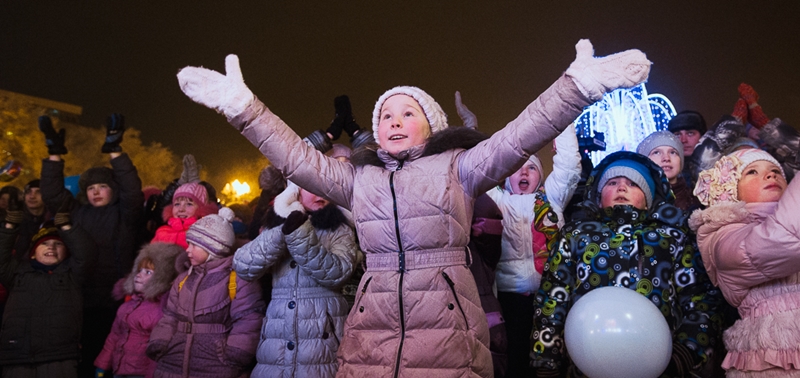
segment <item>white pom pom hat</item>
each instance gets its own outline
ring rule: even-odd
[[[233,211],[229,207],[224,207],[220,209],[218,214],[211,214],[203,217],[195,222],[189,229],[186,234],[187,243],[192,243],[204,249],[211,255],[217,258],[224,258],[231,254],[233,245],[235,241],[235,235],[231,222],[234,217]]]

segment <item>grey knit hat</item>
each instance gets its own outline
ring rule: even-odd
[[[648,210],[652,205],[655,194],[656,185],[647,167],[633,160],[621,159],[610,164],[602,174],[597,187],[597,192],[602,192],[603,188],[610,179],[617,177],[626,177],[640,188],[644,194]]]
[[[413,86],[398,86],[387,91],[381,96],[376,103],[373,113],[372,123],[374,140],[379,142],[378,130],[378,126],[380,122],[380,114],[383,103],[390,97],[394,95],[401,94],[409,96],[415,99],[419,104],[426,116],[431,128],[431,133],[435,133],[448,127],[446,115],[439,104],[429,95],[421,89]]]
[[[230,255],[235,241],[235,235],[231,222],[234,217],[233,211],[229,207],[224,207],[220,209],[218,214],[211,214],[203,217],[194,223],[189,229],[186,234],[186,239],[187,243],[192,243],[204,249],[211,255],[217,258],[223,258]]]
[[[649,135],[643,140],[640,143],[637,148],[637,153],[649,157],[650,152],[654,149],[661,146],[668,146],[674,148],[678,153],[680,157],[680,169],[683,169],[684,161],[684,153],[683,146],[679,138],[669,131],[663,130],[654,132]]]

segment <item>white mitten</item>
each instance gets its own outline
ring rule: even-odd
[[[572,78],[583,94],[593,101],[597,101],[601,99],[604,93],[620,88],[628,88],[638,85],[647,79],[652,62],[647,59],[645,54],[638,50],[634,49],[598,58],[594,56],[594,49],[589,39],[582,39],[576,45],[576,58],[565,73]]]
[[[455,103],[458,115],[463,120],[464,126],[473,129],[477,130],[478,127],[477,118],[474,113],[473,113],[462,103],[460,92],[456,90],[455,95]]]
[[[244,83],[237,55],[230,54],[226,58],[226,76],[218,72],[200,67],[184,67],[177,75],[181,89],[189,98],[198,103],[213,109],[231,119],[244,111],[254,100],[253,94]]]

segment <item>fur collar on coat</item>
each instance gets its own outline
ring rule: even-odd
[[[465,127],[449,127],[433,134],[427,141],[421,156],[422,157],[434,155],[453,149],[470,149],[482,141],[488,139],[486,135],[476,130]],[[351,157],[351,163],[355,166],[362,166],[371,165],[381,167],[385,167],[384,163],[378,156],[378,152],[379,146],[375,143],[371,143],[358,148],[353,153]]]
[[[299,200],[300,194],[300,188],[295,184],[289,181],[285,190],[275,197],[273,204],[267,211],[265,216],[264,227],[270,229],[282,225],[290,214],[295,211],[306,213],[306,211]],[[339,207],[330,203],[323,208],[310,213],[312,226],[316,229],[321,230],[333,230],[344,224],[350,223]]]
[[[144,258],[148,258],[154,263],[155,267],[153,276],[145,285],[142,295],[148,300],[155,300],[162,294],[170,290],[173,281],[177,275],[175,268],[175,261],[177,256],[181,254],[185,254],[185,250],[176,244],[156,242],[144,246],[140,251],[133,265],[131,272],[124,281],[124,294],[129,295],[134,294],[134,283],[135,277],[139,270],[138,267],[140,263]]]

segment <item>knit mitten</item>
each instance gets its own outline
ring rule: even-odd
[[[743,98],[739,98],[735,104],[734,109],[731,115],[740,123],[744,125],[748,122],[748,108],[747,104]]]
[[[38,120],[39,129],[45,136],[47,146],[49,155],[62,155],[67,154],[68,151],[65,146],[65,129],[61,129],[57,133],[53,126],[51,118],[48,116],[40,116]]]
[[[254,101],[254,95],[244,83],[237,55],[230,54],[226,58],[226,74],[224,75],[218,72],[200,67],[185,67],[177,75],[181,90],[194,101],[209,108],[213,109],[231,119],[240,114]]]
[[[192,154],[186,154],[183,158],[183,170],[180,178],[178,182],[181,184],[192,183],[200,183],[199,168],[195,158]]]
[[[746,102],[749,109],[749,122],[753,125],[760,129],[769,122],[769,118],[765,114],[762,108],[758,103],[759,96],[752,86],[745,83],[741,83],[738,88],[740,95]]]
[[[597,101],[601,99],[603,94],[619,88],[628,88],[638,85],[647,79],[652,62],[647,59],[645,54],[638,50],[634,49],[621,52],[604,57],[594,57],[594,49],[589,39],[582,39],[576,45],[576,58],[565,73],[572,78],[582,93],[592,101]]]
[[[460,93],[459,91],[455,91],[455,103],[458,115],[463,120],[464,126],[473,129],[477,129],[478,127],[477,118],[474,113],[469,110],[466,105],[463,104]]]

